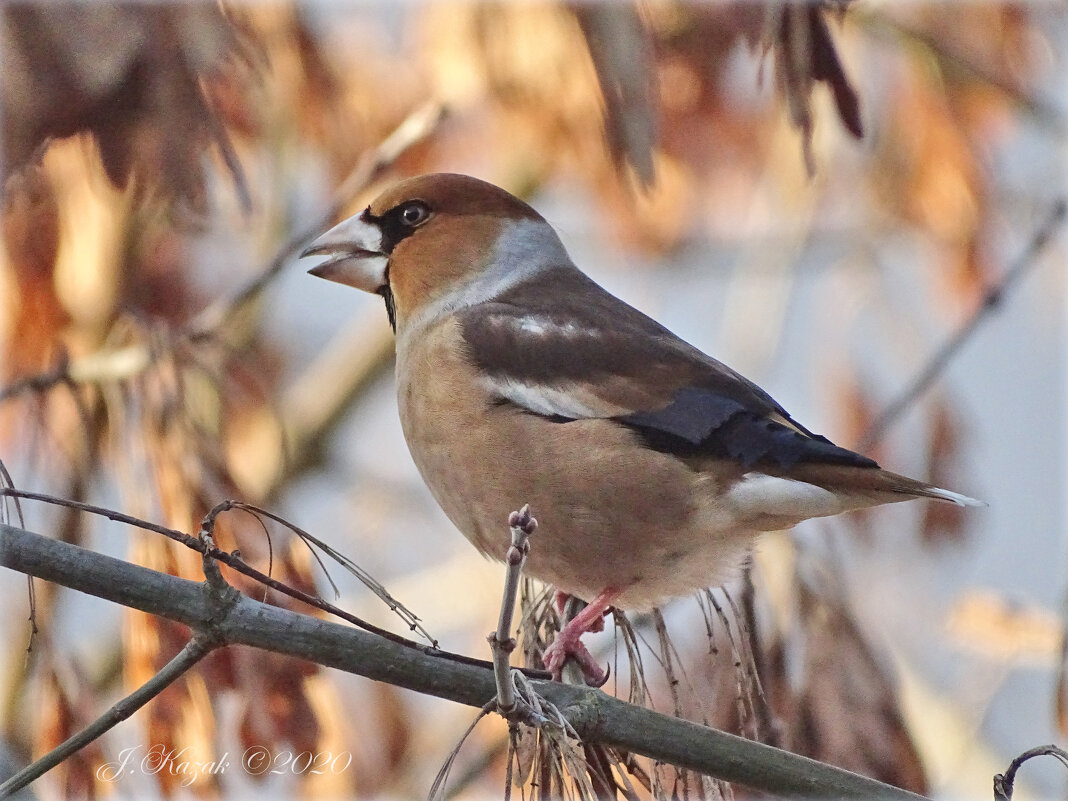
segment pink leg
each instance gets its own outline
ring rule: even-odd
[[[570,594],[560,590],[555,590],[554,595],[554,603],[558,611],[562,616],[567,600],[571,597]]]
[[[581,636],[588,631],[603,629],[603,616],[620,594],[620,590],[608,588],[597,595],[582,611],[566,624],[543,654],[543,660],[555,679],[560,680],[563,665],[569,657],[574,658],[581,668],[587,684],[600,687],[607,679],[607,675],[596,662],[581,641]],[[557,594],[557,604],[561,602],[561,593]]]
[[[558,612],[562,616],[564,613],[567,602],[572,597],[570,594],[560,590],[556,590],[554,594],[554,602]],[[601,617],[593,621],[586,630],[588,632],[599,632],[604,630],[604,618],[602,613]],[[615,597],[619,597],[617,592]],[[609,601],[609,606],[611,605],[611,601]]]

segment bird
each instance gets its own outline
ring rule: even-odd
[[[341,222],[310,243],[301,257],[328,256],[310,274],[381,296],[395,336],[397,401],[401,425],[413,461],[435,500],[459,531],[485,556],[503,561],[510,545],[509,512],[525,502],[537,517],[538,530],[523,570],[588,605],[561,629],[542,657],[556,678],[568,657],[577,660],[589,685],[607,678],[580,640],[585,632],[599,629],[609,608],[641,611],[731,579],[762,532],[788,529],[804,520],[918,497],[977,507],[981,501],[894,473],[804,427],[764,390],[598,285],[574,264],[555,230],[533,207],[498,186],[464,174],[437,173],[404,179],[383,190],[362,212]]]

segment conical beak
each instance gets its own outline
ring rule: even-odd
[[[369,292],[375,293],[388,284],[386,273],[388,262],[388,255],[382,252],[382,235],[378,226],[366,220],[367,213],[363,212],[340,223],[317,238],[300,254],[301,258],[316,256],[330,256],[334,257],[308,270],[309,274]]]

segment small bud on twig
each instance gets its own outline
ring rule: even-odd
[[[529,550],[529,538],[537,528],[537,521],[531,514],[529,504],[525,504],[517,511],[510,512],[508,519],[511,536],[511,544],[505,555],[507,567],[506,577],[497,629],[488,636],[492,654],[497,691],[497,707],[499,712],[506,716],[515,713],[517,707],[515,690],[511,676],[510,655],[516,646],[516,640],[511,637],[512,619],[522,568]]]

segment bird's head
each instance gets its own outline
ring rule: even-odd
[[[453,174],[429,174],[401,181],[383,192],[362,212],[342,222],[317,238],[301,255],[333,257],[309,270],[311,274],[383,296],[395,331],[429,304],[465,305],[464,298],[474,302],[490,299],[489,292],[552,263],[567,263],[567,256],[554,231],[532,207],[497,186],[468,176]]]

